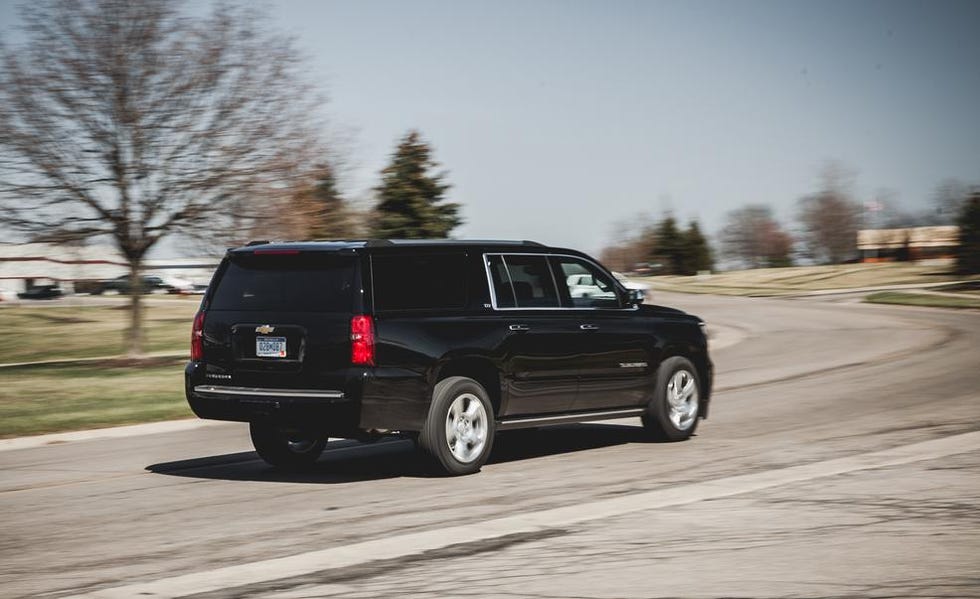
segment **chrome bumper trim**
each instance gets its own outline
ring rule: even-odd
[[[344,398],[344,393],[340,391],[304,389],[283,389],[206,385],[198,385],[193,388],[195,393],[242,396],[313,398],[340,399]]]

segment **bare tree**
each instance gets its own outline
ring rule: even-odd
[[[317,100],[298,74],[299,59],[290,39],[258,30],[261,14],[220,3],[208,17],[192,19],[181,14],[179,4],[165,0],[37,0],[21,9],[27,41],[19,47],[0,47],[0,226],[32,239],[60,241],[109,236],[129,263],[134,290],[147,252],[165,236],[177,234],[239,240],[282,210],[282,203],[306,180],[316,146],[311,117]],[[129,354],[139,356],[143,350],[141,295],[134,291],[128,337]]]
[[[291,230],[287,236],[294,239],[324,240],[329,239],[353,239],[365,236],[367,232],[366,216],[339,192],[335,166],[327,162],[318,166],[315,178],[292,199],[288,221],[291,225]]]
[[[647,213],[638,213],[627,219],[619,220],[612,224],[610,233],[613,241],[601,250],[600,257],[603,263],[614,270],[627,272],[633,270],[649,261],[655,234],[654,223]]]
[[[969,186],[956,179],[946,179],[937,186],[933,196],[933,211],[927,224],[946,225],[955,224],[964,206],[971,196]]]
[[[818,262],[837,264],[849,258],[856,252],[857,232],[861,223],[862,212],[861,205],[853,200],[850,191],[853,172],[838,163],[830,163],[824,169],[821,175],[821,189],[816,193],[799,200],[799,220],[803,229],[803,241],[808,254]]]
[[[790,266],[792,262],[791,255],[793,244],[792,236],[786,233],[774,218],[770,207],[763,205],[749,205],[728,213],[720,238],[725,260],[736,260],[751,268]]]

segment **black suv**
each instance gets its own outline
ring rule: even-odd
[[[651,438],[673,441],[687,439],[707,412],[712,376],[704,325],[698,318],[675,309],[644,304],[592,258],[580,252],[523,241],[372,241],[255,243],[229,251],[218,268],[193,323],[191,360],[185,370],[186,396],[195,413],[203,418],[249,422],[254,445],[261,458],[276,466],[294,468],[314,463],[329,437],[370,439],[389,432],[410,436],[451,475],[477,472],[489,455],[496,431],[639,415]]]

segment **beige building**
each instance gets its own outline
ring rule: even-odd
[[[862,262],[871,262],[905,260],[916,261],[934,259],[952,259],[959,244],[959,228],[955,226],[926,226],[894,229],[867,229],[858,231],[857,244]]]

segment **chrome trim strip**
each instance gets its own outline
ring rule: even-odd
[[[344,393],[340,391],[303,389],[281,389],[227,386],[215,385],[198,385],[193,388],[195,393],[200,393],[224,395],[249,396],[280,397],[313,398],[343,399]]]
[[[645,412],[645,408],[631,408],[625,409],[586,412],[525,418],[519,417],[499,420],[498,427],[501,431],[510,428],[517,428],[542,424],[568,422],[581,422],[604,419],[622,418],[641,415]]]

